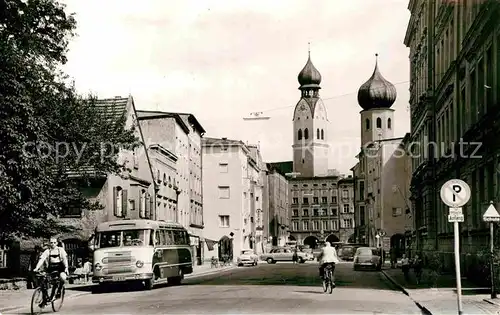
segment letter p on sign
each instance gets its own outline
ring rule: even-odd
[[[448,206],[454,208],[462,207],[464,205],[469,201],[471,194],[469,185],[465,182],[459,179],[453,179],[446,182],[441,188],[440,195],[443,202]]]

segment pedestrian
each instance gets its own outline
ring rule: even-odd
[[[396,268],[397,260],[397,253],[396,248],[392,247],[390,250],[391,266],[392,269]]]
[[[298,258],[297,247],[295,247],[293,253],[292,260],[295,265],[298,261]]]
[[[404,277],[405,281],[408,283],[410,279],[409,280],[410,262],[406,254],[403,254],[402,263],[402,270]]]
[[[421,281],[423,268],[423,262],[419,255],[415,255],[415,257],[413,261],[413,268],[416,278],[416,282],[418,285]]]

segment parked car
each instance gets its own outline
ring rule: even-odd
[[[246,264],[251,264],[249,265],[256,266],[258,263],[258,257],[252,250],[246,249],[248,250],[242,250],[240,254],[237,258],[237,262],[238,266],[242,266]]]
[[[352,261],[354,260],[354,256],[357,249],[355,246],[345,245],[339,249],[339,253],[338,254],[339,258],[345,261]]]
[[[293,249],[284,247],[279,247],[273,249],[268,253],[261,255],[261,260],[267,261],[270,265],[279,261],[292,261],[293,259],[293,253],[294,253]],[[303,263],[308,260],[310,259],[310,258],[307,253],[302,252],[298,251],[297,254],[299,263]]]
[[[354,270],[365,269],[370,269],[381,270],[382,266],[382,258],[379,249],[371,247],[361,247],[356,250],[354,257]]]

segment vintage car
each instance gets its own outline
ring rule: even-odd
[[[261,255],[261,260],[265,261],[270,264],[272,264],[281,261],[293,261],[293,257],[294,251],[292,248],[283,247],[279,247],[273,249],[268,253]],[[310,260],[309,254],[299,251],[297,253],[298,263],[304,263],[308,260]]]
[[[381,270],[382,268],[382,260],[380,250],[376,248],[370,247],[361,247],[356,250],[354,257],[354,270],[366,269],[370,269]]]
[[[244,250],[242,250],[240,254],[237,258],[237,262],[238,266],[242,266],[246,264],[251,264],[249,265],[256,266],[258,263],[258,256],[252,251],[254,250],[246,249]]]

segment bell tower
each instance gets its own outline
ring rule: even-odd
[[[298,177],[309,177],[326,176],[328,173],[328,161],[329,145],[327,141],[327,134],[328,121],[326,109],[319,95],[321,79],[321,74],[312,63],[309,50],[307,63],[298,75],[298,81],[300,85],[301,97],[295,108],[293,118],[293,168],[294,172],[299,173]]]

